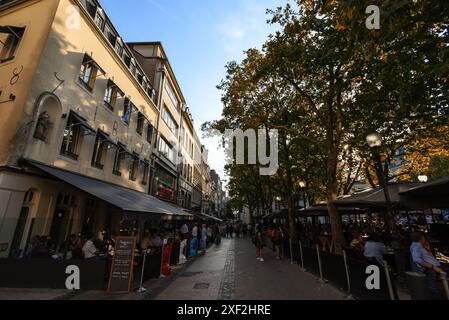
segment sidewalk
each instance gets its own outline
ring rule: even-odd
[[[150,298],[148,297],[160,292],[172,282],[176,279],[180,272],[188,267],[196,258],[192,258],[182,265],[172,266],[172,274],[167,277],[156,279],[151,279],[142,285],[148,290],[144,293],[138,293],[134,291],[139,286],[137,285],[129,294],[110,294],[105,291],[97,291],[93,290],[85,291],[70,291],[62,289],[39,289],[17,288],[0,288],[0,300],[145,300]]]

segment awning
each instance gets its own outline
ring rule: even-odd
[[[91,133],[95,133],[96,131],[93,127],[88,124],[87,120],[72,110],[70,112],[70,116],[74,118],[78,122],[78,126],[79,125],[85,129],[85,130],[90,132]]]
[[[223,220],[216,217],[199,212],[187,209],[182,209],[182,210],[203,220],[213,220],[219,222],[223,222]]]
[[[100,130],[99,129],[99,134],[102,141],[108,144],[113,147],[118,148],[118,144],[111,139],[109,135],[104,132]]]
[[[449,176],[441,179],[431,182],[424,184],[420,184],[420,185],[409,190],[401,193],[401,195],[414,196],[424,197],[431,196],[431,197],[440,196],[449,197]]]
[[[412,199],[420,204],[421,207],[430,208],[440,208],[444,209],[449,208],[449,176],[441,179],[428,183],[417,186],[407,191],[400,193],[401,197],[409,199]]]
[[[333,202],[337,207],[347,207],[370,208],[384,208],[388,206],[385,196],[384,191],[382,187],[377,187],[358,192],[348,196],[341,197]],[[401,193],[409,190],[419,185],[415,183],[405,183],[403,184],[390,184],[387,186],[391,205],[398,208],[410,208],[414,206],[411,200],[405,198],[400,196]]]
[[[145,215],[151,214],[150,218],[154,218],[154,215],[180,217],[189,218],[191,215],[167,203],[147,194],[91,178],[53,167],[48,166],[31,160],[24,160],[29,164],[45,172],[50,175],[63,181],[81,190],[109,203],[117,207],[123,211],[125,218],[130,219],[145,219]]]

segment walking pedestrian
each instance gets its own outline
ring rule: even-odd
[[[255,230],[254,242],[256,247],[256,256],[258,261],[263,262],[264,262],[263,253],[264,243],[263,238],[262,231],[259,225],[256,225]]]
[[[205,253],[206,251],[207,245],[208,229],[206,225],[207,224],[203,224],[201,232],[201,248]]]

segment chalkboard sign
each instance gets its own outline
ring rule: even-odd
[[[114,254],[109,281],[108,288],[108,292],[117,293],[126,293],[130,292],[131,288],[133,265],[134,253],[136,241],[136,237],[117,237],[116,240]]]

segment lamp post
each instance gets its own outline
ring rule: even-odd
[[[381,160],[380,149],[382,145],[382,137],[379,133],[375,132],[370,134],[366,137],[366,141],[372,152],[373,159],[375,163],[376,172],[379,182],[379,183],[383,190],[387,206],[385,214],[385,221],[388,231],[395,231],[395,227],[393,219],[392,211],[392,207],[390,195],[388,189],[388,182],[385,178],[385,174],[383,168],[382,162]]]
[[[306,194],[306,189],[307,185],[305,181],[300,181],[299,184],[299,186],[302,191],[302,196],[304,208],[304,214],[307,215]]]

